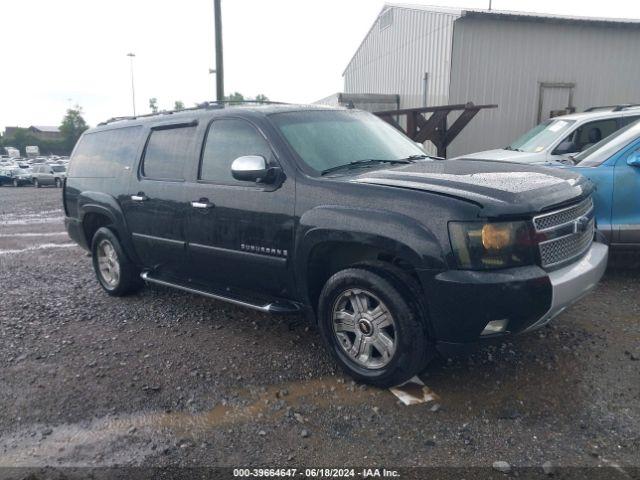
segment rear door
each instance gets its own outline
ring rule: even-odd
[[[128,193],[122,197],[121,204],[136,252],[146,268],[151,270],[156,276],[173,278],[181,274],[186,258],[186,245],[184,221],[187,210],[185,204],[185,168],[196,156],[196,140],[197,122],[164,124],[153,127],[149,130],[142,156],[137,169],[131,176]]]
[[[52,167],[48,165],[46,165],[42,167],[42,173],[40,176],[39,180],[42,185],[52,185],[54,182],[54,177]]]
[[[190,181],[186,187],[188,207],[186,223],[190,270],[198,282],[218,287],[239,288],[272,295],[286,297],[291,276],[289,258],[293,244],[293,233],[295,192],[293,178],[288,179],[284,176],[274,184],[262,184],[233,179],[231,172],[231,164],[236,158],[247,155],[261,155],[272,165],[279,165],[278,159],[262,130],[246,119],[225,117],[214,120],[207,126],[199,162],[194,167]]]

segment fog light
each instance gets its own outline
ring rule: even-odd
[[[488,322],[485,328],[481,333],[481,335],[489,335],[504,332],[508,323],[508,319],[501,319],[499,320],[495,320]]]

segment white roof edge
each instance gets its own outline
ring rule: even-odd
[[[363,39],[349,61],[342,73],[343,77],[351,64],[362,47],[365,41],[377,23],[378,20],[383,12],[390,8],[397,8],[429,11],[435,13],[449,14],[461,16],[464,10],[441,7],[421,5],[389,3],[385,3],[375,19],[372,25],[363,38]]]
[[[517,17],[534,20],[543,20],[565,22],[580,22],[608,24],[617,24],[636,25],[640,26],[640,19],[634,19],[580,16],[573,16],[532,12],[527,12],[465,8],[456,8],[436,6],[420,4],[400,3],[385,3],[369,30],[367,32],[342,73],[343,78],[348,69],[363,46],[382,13],[390,8],[426,11],[437,13],[456,15],[461,17],[472,16]]]
[[[456,14],[463,16],[477,14],[493,16],[511,16],[545,20],[545,19],[552,20],[574,22],[584,22],[624,24],[640,24],[640,19],[605,17],[579,16],[517,11],[469,8],[456,8],[435,6],[419,4],[401,3],[385,3],[385,8],[398,8],[428,11],[439,13],[445,13]]]
[[[389,4],[384,4],[382,8],[373,22],[371,26],[363,38],[358,47],[352,56],[342,73],[342,77],[343,77],[351,64],[354,60],[359,51],[360,51],[366,40],[375,26],[381,14],[389,8]]]

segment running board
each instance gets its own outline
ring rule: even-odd
[[[283,314],[290,313],[299,313],[301,310],[300,306],[292,302],[280,301],[271,302],[263,304],[255,303],[245,300],[237,296],[230,296],[219,293],[215,293],[201,289],[187,286],[151,277],[148,272],[143,272],[140,276],[144,281],[180,290],[233,304],[267,313]]]

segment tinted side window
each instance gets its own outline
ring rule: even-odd
[[[621,125],[624,126],[628,125],[637,121],[640,120],[640,116],[625,116],[627,117],[622,117],[622,121]]]
[[[96,178],[107,178],[114,177],[123,167],[132,165],[139,145],[142,128],[138,126],[133,126],[85,134],[80,140],[70,161],[69,172],[69,177]]]
[[[196,126],[180,126],[176,127],[157,129],[153,130],[149,138],[146,148],[141,172],[143,176],[153,179],[166,180],[184,180],[183,169],[188,157],[192,154],[195,138]]]
[[[615,119],[608,119],[588,123],[579,128],[577,132],[577,143],[581,150],[588,146],[592,145],[596,143],[610,135],[619,128]]]
[[[213,122],[209,127],[203,152],[199,175],[198,179],[228,184],[245,184],[249,182],[242,182],[233,178],[231,172],[231,164],[238,157],[249,155],[259,155],[264,157],[269,164],[272,160],[272,155],[269,145],[262,135],[249,123],[243,120],[235,119],[221,119]]]

